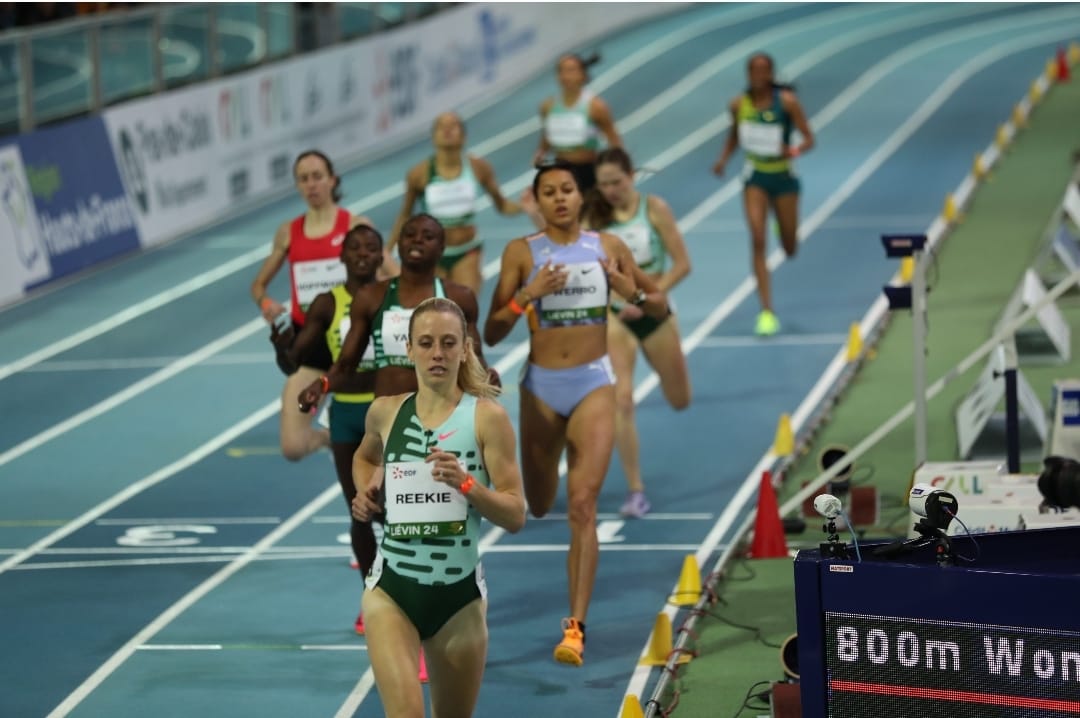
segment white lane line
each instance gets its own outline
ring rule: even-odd
[[[697,543],[691,544],[636,544],[614,543],[599,543],[600,552],[618,552],[629,551],[646,552],[677,551],[681,552],[695,551],[701,546]],[[509,553],[566,552],[569,548],[569,543],[564,544],[514,544],[494,545],[487,547],[484,553]]]
[[[800,238],[805,240],[823,220],[843,202],[959,89],[972,76],[984,68],[1011,54],[1055,40],[1071,36],[1080,26],[1066,24],[1052,29],[998,44],[967,62],[949,76],[920,106],[848,179],[813,216],[800,226]],[[696,552],[699,567],[711,555],[756,493],[762,472],[774,464],[777,457],[769,449],[748,475]],[[641,696],[651,671],[651,666],[636,666],[624,696]],[[827,389],[824,379],[814,386],[800,407],[801,412],[808,413],[809,402],[819,402]],[[783,253],[778,250],[769,256],[770,271],[783,262]],[[677,613],[678,607],[665,605],[662,610],[672,620]],[[740,288],[747,287],[744,295],[749,296],[753,281],[748,279]],[[647,642],[640,655],[645,656],[648,649]],[[843,361],[839,353],[832,363]]]
[[[99,416],[175,376],[225,348],[240,341],[256,331],[265,329],[266,324],[260,316],[193,352],[88,408],[23,441],[0,454],[0,467]]]
[[[264,259],[267,253],[266,247],[259,247],[185,281],[153,296],[135,303],[120,311],[79,331],[53,342],[10,363],[0,366],[0,380],[110,331],[147,313],[205,287],[218,280]]]
[[[254,561],[260,554],[293,531],[326,505],[340,496],[340,488],[336,481],[314,499],[273,530],[241,556],[233,560],[178,600],[137,633],[108,659],[54,709],[47,718],[59,718],[67,715],[74,709],[133,654],[140,646],[145,644],[181,614],[235,574]]]
[[[260,246],[153,296],[135,303],[111,316],[0,367],[0,380],[103,334],[123,324],[205,287],[223,278],[263,260],[267,254],[267,246]],[[733,22],[779,12],[787,8],[749,6],[720,16],[691,30],[682,29],[674,31],[618,62],[597,77],[593,85],[604,90],[636,69],[678,46],[705,33]],[[482,155],[492,152],[520,138],[523,127],[532,132],[539,130],[538,119],[532,118],[532,124],[524,122],[477,144],[471,150]],[[355,213],[364,213],[402,195],[404,187],[401,181],[367,196],[348,207]]]
[[[136,650],[145,651],[211,651],[234,650],[263,650],[278,651],[287,650],[316,652],[321,651],[367,651],[367,645],[361,642],[345,644],[215,644],[211,643],[193,644],[147,644],[139,646]]]
[[[255,524],[273,524],[280,523],[281,517],[257,516],[255,517],[213,517],[179,518],[106,518],[97,520],[94,524],[104,526],[136,526],[146,524],[156,525],[167,524],[183,524],[190,525],[195,524],[232,525]]]
[[[671,521],[702,520],[714,520],[715,514],[711,513],[673,513],[655,512],[647,515],[640,520],[654,521],[658,520]],[[342,524],[349,523],[349,518],[344,516],[322,516],[313,518],[312,523],[321,524]],[[550,513],[541,518],[530,518],[529,521],[564,521],[568,516],[564,513]],[[616,513],[597,513],[597,520],[617,520],[626,518]]]
[[[849,337],[841,334],[808,334],[806,335],[781,335],[765,338],[752,335],[744,336],[716,336],[707,338],[699,344],[697,348],[763,348],[787,346],[832,346],[847,342]]]
[[[162,368],[183,358],[175,356],[114,358],[56,361],[39,363],[24,369],[22,373],[81,372]],[[266,352],[247,352],[225,353],[207,357],[200,363],[204,366],[220,366],[239,365],[243,366],[258,365],[266,366],[274,354],[269,346]]]
[[[230,563],[239,559],[243,552],[240,551],[216,556],[200,556],[161,558],[127,559],[104,559],[77,561],[21,563],[10,570],[18,571],[60,570],[141,567],[152,567],[168,565],[190,565]],[[253,559],[252,562],[281,561],[312,561],[332,558],[342,560],[352,555],[349,549],[340,549],[335,552],[325,552],[265,553]]]
[[[0,574],[42,551],[83,527],[93,522],[131,498],[198,462],[264,421],[276,415],[280,405],[280,399],[274,400],[212,439],[206,442],[179,459],[128,486],[105,501],[98,504],[73,520],[0,563]]]

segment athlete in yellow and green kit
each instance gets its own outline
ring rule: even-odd
[[[748,89],[730,102],[732,126],[720,156],[712,169],[717,176],[723,175],[727,162],[738,146],[742,146],[746,161],[744,172],[744,209],[752,240],[752,258],[761,308],[756,321],[755,334],[769,336],[779,332],[780,324],[773,308],[766,248],[766,222],[770,206],[777,221],[781,242],[787,256],[794,257],[797,247],[799,181],[793,170],[792,160],[814,147],[814,138],[802,108],[791,87],[775,82],[773,59],[768,55],[759,52],[748,60]],[[792,128],[802,135],[798,145],[792,144]]]

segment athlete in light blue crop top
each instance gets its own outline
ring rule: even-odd
[[[579,220],[583,200],[571,168],[561,163],[539,169],[532,185],[546,229],[543,234],[512,240],[504,250],[499,277],[484,330],[485,342],[495,344],[507,336],[519,318],[527,314],[530,328],[530,353],[519,395],[521,452],[525,489],[531,513],[538,517],[545,515],[554,503],[560,484],[558,466],[564,450],[570,444],[575,450],[568,453],[567,498],[571,539],[569,551],[570,605],[553,658],[559,662],[580,666],[584,660],[585,622],[597,568],[596,503],[612,452],[615,410],[612,373],[607,355],[606,299],[610,289],[658,318],[667,314],[667,301],[653,281],[637,267],[627,247],[615,235],[582,231]]]

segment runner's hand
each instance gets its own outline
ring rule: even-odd
[[[364,522],[370,522],[375,515],[382,511],[382,507],[379,501],[380,485],[371,485],[365,492],[359,493],[354,497],[351,506],[351,513],[354,519]]]
[[[317,406],[323,395],[322,384],[321,379],[317,379],[306,387],[298,396],[299,410],[305,413],[312,413]]]
[[[433,446],[431,452],[424,461],[432,464],[432,475],[435,480],[457,489],[465,480],[467,476],[456,455],[441,450]]]

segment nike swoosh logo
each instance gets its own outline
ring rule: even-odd
[[[342,245],[344,241],[345,235],[339,235],[331,238],[331,246],[337,247]]]
[[[587,274],[594,270],[597,267],[589,267],[591,268],[581,270],[581,274]]]
[[[453,430],[446,433],[441,433],[437,436],[439,441],[444,441],[450,437],[457,432],[457,428]]]

